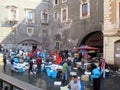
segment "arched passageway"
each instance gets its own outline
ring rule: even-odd
[[[20,48],[23,49],[30,51],[38,49],[37,48],[41,49],[42,46],[41,45],[39,42],[31,39],[26,40],[22,41],[17,44],[16,48]]]
[[[100,31],[96,31],[98,32],[94,32],[90,33],[83,38],[79,46],[84,45],[92,46],[98,48],[100,48],[100,52],[103,52],[103,33]]]

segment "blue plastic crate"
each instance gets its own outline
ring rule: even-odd
[[[57,78],[57,71],[53,71],[51,74],[52,78]]]
[[[14,62],[17,63],[19,62],[19,59],[15,57],[14,59],[13,57]]]
[[[28,55],[25,60],[28,61],[30,60],[30,57]]]
[[[52,72],[54,71],[50,70],[47,72],[47,76],[50,76],[48,77],[52,76]]]
[[[46,73],[51,70],[51,69],[47,67],[45,68],[46,72]]]
[[[24,72],[23,71],[23,68],[19,68],[18,71],[20,73]]]

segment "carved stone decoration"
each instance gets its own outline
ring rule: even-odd
[[[81,1],[86,2],[88,0],[83,0]]]
[[[80,0],[81,3],[84,3],[88,1],[89,0]]]

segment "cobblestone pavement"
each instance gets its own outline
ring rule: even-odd
[[[101,80],[101,90],[120,90],[120,76],[114,76],[116,77],[112,77],[104,79]],[[92,87],[88,86],[90,85],[85,85],[85,90],[92,90]]]
[[[36,86],[40,88],[43,88],[45,90],[60,90],[60,86],[54,86],[54,81],[60,81],[60,79],[52,79],[52,78],[47,76],[45,72],[41,72],[41,73],[34,76],[32,75],[29,76],[27,72],[27,71],[23,73],[11,72],[10,69],[8,69],[6,74],[16,78],[23,81],[31,84]],[[120,73],[116,73],[116,72],[112,74],[109,78],[103,79],[101,81],[101,90],[120,90]],[[92,87],[87,83],[85,83],[85,90],[92,90]]]

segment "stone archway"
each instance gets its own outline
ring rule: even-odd
[[[119,40],[115,42],[115,46],[114,51],[115,51],[114,58],[114,63],[120,67],[119,64],[120,66],[120,40]]]
[[[84,37],[79,45],[79,46],[84,45],[86,45],[96,47],[101,49],[101,52],[103,52],[103,33],[101,31],[98,31],[90,33]]]
[[[25,49],[29,51],[36,50],[37,48],[41,49],[42,48],[41,44],[37,41],[30,39],[26,40],[24,40],[18,43],[16,47],[16,48],[20,48]]]

